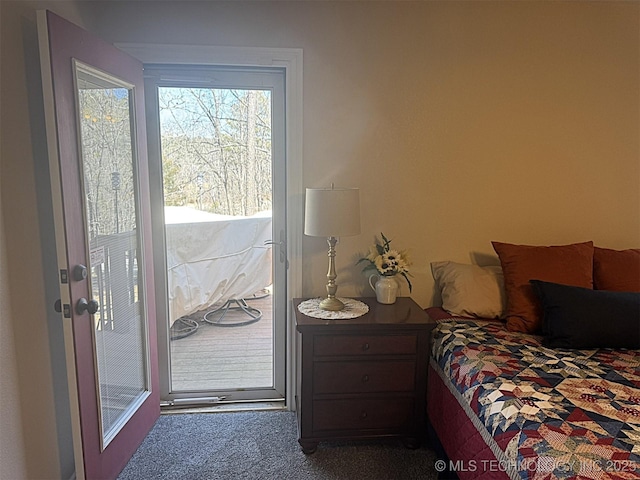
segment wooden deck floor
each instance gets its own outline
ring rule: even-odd
[[[189,336],[171,341],[171,369],[172,387],[174,391],[230,390],[269,387],[273,385],[272,297],[268,294],[265,298],[247,299],[247,304],[262,311],[262,319],[248,325],[228,327],[215,326],[203,321],[203,315],[217,306],[188,317],[197,321],[199,326],[196,332]],[[230,310],[226,315],[224,321],[242,320],[250,318],[243,312]]]

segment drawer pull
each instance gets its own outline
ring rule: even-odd
[[[369,350],[370,346],[369,343],[364,343],[362,347],[362,350],[365,351]]]
[[[361,413],[360,416],[361,419],[366,419],[367,417],[368,416],[366,411],[365,411]]]
[[[362,382],[365,383],[369,381],[369,376],[365,374],[365,375],[362,376]]]

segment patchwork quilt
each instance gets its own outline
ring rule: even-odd
[[[442,322],[434,329],[431,365],[445,382],[498,459],[500,469],[513,479],[640,479],[640,350],[569,350],[549,349],[541,346],[541,337],[507,331],[503,323],[479,321],[453,322]]]

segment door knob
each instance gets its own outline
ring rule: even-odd
[[[80,315],[86,311],[93,315],[98,311],[99,307],[99,303],[93,299],[88,301],[84,298],[80,298],[76,305],[76,313]]]

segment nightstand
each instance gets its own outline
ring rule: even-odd
[[[313,318],[300,313],[297,307],[305,299],[294,299],[297,336],[297,368],[296,401],[299,441],[304,453],[313,453],[320,441],[335,440],[355,440],[398,437],[410,448],[417,448],[425,432],[427,372],[430,336],[435,323],[410,297],[399,297],[393,305],[378,304],[375,298],[356,298],[369,306],[369,313],[355,319],[331,320]]]

